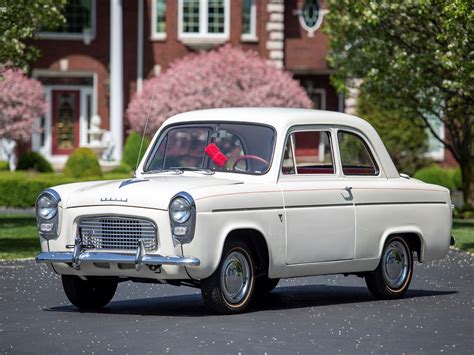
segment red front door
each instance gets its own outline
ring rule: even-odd
[[[79,126],[80,90],[52,90],[52,151],[53,155],[69,155],[73,150],[79,146]]]

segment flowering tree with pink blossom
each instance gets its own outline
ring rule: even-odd
[[[46,103],[41,85],[38,81],[29,78],[20,70],[9,69],[4,67],[0,67],[0,140],[3,149],[9,160],[10,170],[15,170],[16,166],[16,158],[15,149],[17,142],[28,142],[31,138],[34,128],[34,122],[36,118],[45,114],[46,108]]]
[[[41,84],[36,80],[28,78],[21,70],[16,70],[4,68],[0,68],[0,138],[8,139],[20,142],[28,142],[31,138],[33,132],[35,119],[45,114],[46,108],[46,102]]]
[[[150,111],[147,133],[151,134],[158,129],[165,120],[175,114],[192,110],[210,108],[233,107],[288,107],[311,108],[312,104],[306,93],[299,83],[288,73],[278,69],[261,58],[253,51],[244,51],[238,48],[227,45],[216,50],[189,55],[174,62],[164,74],[145,81],[141,94],[133,98],[127,109],[127,115],[131,128],[136,131],[143,131],[147,116]]]

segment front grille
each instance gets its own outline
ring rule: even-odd
[[[79,221],[79,229],[83,244],[95,249],[136,250],[140,239],[144,241],[145,250],[155,250],[157,247],[157,229],[154,223],[148,220],[144,219],[116,216],[97,216],[84,218]]]

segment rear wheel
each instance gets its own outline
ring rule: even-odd
[[[225,244],[220,264],[216,271],[208,278],[201,280],[201,290],[204,302],[207,308],[214,312],[222,314],[230,314],[239,313],[245,310],[250,304],[254,290],[255,280],[255,273],[254,260],[251,252],[248,246],[244,243],[240,241],[232,241]]]
[[[383,250],[381,259],[377,268],[372,272],[366,274],[365,278],[368,289],[374,297],[381,299],[394,299],[402,297],[408,289],[413,273],[413,256],[408,244],[401,236],[393,236],[387,240]]]
[[[70,302],[79,309],[100,309],[107,305],[113,297],[116,291],[118,282],[116,280],[91,278],[87,280],[83,280],[77,276],[69,275],[62,275],[62,282],[65,293]]]

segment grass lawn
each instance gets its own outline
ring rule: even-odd
[[[453,233],[452,233],[456,240],[456,247],[460,249],[474,253],[474,220],[459,220],[455,219],[453,222]]]
[[[34,257],[40,250],[40,246],[35,217],[30,216],[0,215],[0,260]]]
[[[8,260],[20,258],[30,258],[35,256],[40,250],[39,240],[38,235],[35,218],[30,216],[4,215],[0,215],[0,260]],[[474,254],[474,221],[454,220],[453,227],[453,234],[456,240],[456,247],[470,252]]]

